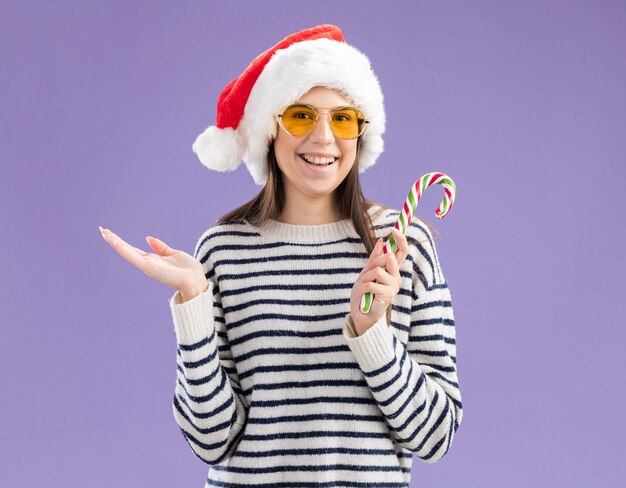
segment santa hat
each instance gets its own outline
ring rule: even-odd
[[[273,115],[283,107],[294,102],[316,85],[339,90],[348,96],[356,107],[363,111],[370,122],[367,129],[361,136],[361,146],[357,164],[360,173],[372,166],[383,149],[382,135],[385,129],[385,115],[382,91],[368,59],[362,52],[347,44],[341,30],[337,26],[324,24],[291,34],[255,58],[241,75],[231,81],[220,94],[217,105],[216,124],[209,127],[197,137],[192,147],[202,163],[208,168],[222,172],[235,170],[243,160],[257,185],[264,185],[267,179],[267,154],[269,145],[276,135],[277,125]]]

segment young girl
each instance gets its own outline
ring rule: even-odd
[[[414,217],[404,235],[393,227],[400,212],[364,198],[358,175],[373,164],[383,149],[385,118],[382,92],[366,56],[347,43],[337,26],[323,25],[292,34],[256,58],[247,69],[224,89],[218,100],[217,123],[198,137],[192,148],[207,167],[221,171],[233,170],[244,160],[256,183],[265,185],[257,197],[223,217],[199,238],[193,257],[152,237],[146,238],[155,255],[131,246],[106,228],[102,236],[128,261],[176,291],[169,302],[177,341],[177,379],[172,410],[183,435],[195,455],[210,466],[206,486],[335,487],[408,487],[413,453],[426,463],[434,463],[448,452],[463,415],[456,368],[455,328],[450,292],[443,275],[431,233],[424,221]],[[382,253],[382,239],[392,231],[398,245],[397,253]],[[361,296],[370,291],[375,299],[367,315],[359,311]]]

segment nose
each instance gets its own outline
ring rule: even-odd
[[[330,118],[328,113],[320,113],[317,123],[311,133],[310,137],[313,142],[317,142],[321,144],[329,144],[334,142],[334,135],[330,126]]]

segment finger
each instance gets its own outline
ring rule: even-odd
[[[110,230],[106,229],[101,233],[105,239],[122,257],[137,267],[143,270],[145,262],[145,260],[141,253],[142,251],[130,245]]]
[[[379,238],[374,247],[370,256],[375,257],[381,254],[384,246],[384,240],[381,236],[381,238]]]
[[[359,276],[372,269],[378,266],[384,266],[385,258],[385,254],[383,253],[384,245],[384,238],[381,237],[376,243],[368,259]]]
[[[399,264],[395,253],[388,253],[385,265],[385,268],[388,273],[393,276],[399,275]]]
[[[398,292],[402,284],[402,278],[400,272],[400,263],[397,258],[396,254],[392,254],[392,256],[389,260],[387,269],[389,273],[395,281],[398,288]]]
[[[407,239],[404,233],[394,227],[392,230],[397,246],[396,257],[398,261],[398,265],[401,266],[407,256],[409,251]]]
[[[390,252],[388,253],[384,253],[378,256],[372,258],[371,263],[371,268],[380,267],[389,269],[389,264],[396,255]]]
[[[394,286],[397,281],[394,277],[383,268],[381,267],[376,267],[366,272],[362,277],[362,282],[376,282],[384,284],[388,286]]]
[[[362,295],[369,292],[375,295],[375,299],[381,303],[385,303],[390,300],[387,298],[392,296],[389,286],[383,284],[370,281],[363,284],[359,292],[361,296]]]
[[[169,256],[174,255],[176,251],[168,246],[168,245],[159,239],[151,236],[146,236],[146,240],[152,249],[158,254],[162,256]]]
[[[104,229],[100,226],[101,234],[112,246],[116,239],[120,241],[136,251],[140,255],[144,257],[148,256],[151,254],[141,249],[131,245],[123,240],[109,229]]]
[[[382,253],[383,243],[382,238],[380,238],[376,243],[364,267],[364,271],[366,269],[371,269],[372,267],[372,261],[378,256]]]
[[[396,257],[396,263],[397,261],[396,254],[392,253],[385,253],[387,254],[382,254],[376,257],[371,260],[371,268],[380,267],[389,269],[389,264],[392,259]]]

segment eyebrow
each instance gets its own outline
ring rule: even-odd
[[[300,104],[307,105],[311,106],[317,109],[321,108],[336,109],[342,108],[344,107],[348,107],[351,105],[341,105],[333,107],[320,107],[309,103],[303,102],[294,102]]]

